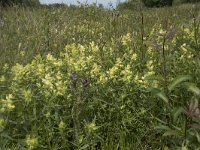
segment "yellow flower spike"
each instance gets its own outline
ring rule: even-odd
[[[108,75],[109,73],[109,78],[112,79],[114,79],[115,78],[118,71],[119,70],[117,66],[115,66],[109,70]]]
[[[3,74],[0,78],[0,82],[5,82],[6,80],[5,76]]]
[[[108,77],[104,74],[101,74],[97,83],[100,84],[104,84],[108,81]]]
[[[58,95],[62,95],[61,96],[65,94],[66,87],[64,85],[62,81],[58,81],[56,84],[57,92]]]
[[[20,54],[22,57],[25,56],[25,51],[20,51]]]
[[[131,59],[132,61],[136,61],[137,57],[137,54],[135,52],[133,55],[132,53]]]
[[[87,123],[86,127],[89,133],[93,132],[93,131],[97,130],[97,127],[95,123],[93,122],[88,124]]]
[[[2,100],[1,101],[2,105],[3,103],[1,110],[1,112],[8,111],[12,111],[15,107],[15,105],[13,103],[12,98],[13,100],[13,96],[14,95],[10,94],[6,96],[6,99]]]
[[[49,89],[53,89],[53,79],[50,74],[46,74],[44,79],[42,79],[42,81],[44,85],[45,88]]]
[[[129,82],[131,81],[132,77],[132,73],[130,65],[128,64],[122,72],[121,70],[121,73],[123,77],[122,76],[122,81],[130,83]]]
[[[148,70],[153,70],[154,67],[153,62],[154,61],[150,60],[147,62],[147,66]]]
[[[5,124],[5,120],[2,118],[0,118],[0,131],[2,131],[4,127]]]
[[[23,94],[25,101],[29,103],[30,101],[31,103],[32,98],[32,94],[31,90],[25,90],[24,89]]]
[[[32,137],[29,135],[27,135],[25,140],[26,146],[27,144],[28,149],[33,150],[31,149],[37,148],[37,147],[39,143],[37,138],[36,137]]]
[[[61,121],[58,126],[60,130],[61,130],[65,129],[66,125],[63,121]]]
[[[100,71],[100,67],[95,63],[94,62],[92,69],[90,73],[91,77],[93,78],[99,75]]]
[[[121,40],[122,44],[123,46],[124,44],[124,46],[129,44],[130,42],[131,44],[132,39],[131,38],[131,34],[129,33],[125,34],[127,35],[122,36]]]

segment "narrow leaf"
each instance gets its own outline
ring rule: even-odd
[[[200,95],[200,90],[195,84],[191,83],[185,83],[185,85],[188,91],[190,91],[197,95]]]
[[[172,130],[167,126],[163,125],[159,125],[154,128],[157,130]]]
[[[183,75],[176,77],[168,87],[168,88],[170,91],[174,89],[177,85],[185,81],[193,79],[192,78],[192,77],[188,75]]]
[[[179,115],[185,111],[183,107],[177,107],[179,108],[175,108],[172,112],[173,120],[176,121]]]
[[[164,136],[179,136],[179,133],[175,130],[170,130],[166,131],[163,135]]]
[[[83,150],[87,148],[88,147],[90,146],[87,144],[83,146],[78,150]]]
[[[160,98],[166,103],[168,103],[168,99],[164,92],[163,92],[160,90],[156,88],[151,88],[150,91],[155,95]]]

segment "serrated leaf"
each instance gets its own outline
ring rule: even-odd
[[[200,95],[200,90],[195,84],[191,83],[185,83],[185,85],[188,91],[190,91],[197,95]]]
[[[177,107],[179,108],[175,108],[172,112],[173,120],[176,121],[179,115],[185,111],[183,107]]]
[[[165,136],[178,136],[180,134],[175,130],[168,130],[162,135]]]
[[[193,78],[189,75],[183,75],[176,77],[168,87],[169,90],[171,91],[179,84],[185,81],[191,80]]]
[[[155,95],[163,100],[164,102],[168,103],[169,102],[167,97],[164,92],[163,92],[160,90],[156,88],[151,88],[150,91]]]

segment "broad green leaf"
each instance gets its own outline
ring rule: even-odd
[[[176,77],[168,87],[169,90],[171,91],[179,84],[185,81],[191,80],[193,78],[189,75],[183,75]]]
[[[165,136],[179,136],[180,135],[179,132],[178,132],[175,130],[168,130],[162,135]]]
[[[185,83],[185,85],[187,89],[188,90],[192,92],[197,95],[200,95],[200,90],[195,84],[191,83]]]
[[[166,103],[168,103],[168,99],[164,92],[163,92],[159,89],[155,88],[151,88],[150,91],[155,95],[160,98]]]
[[[182,107],[177,107],[179,108],[175,108],[172,112],[173,120],[176,121],[179,115],[183,112],[184,112],[184,108]]]

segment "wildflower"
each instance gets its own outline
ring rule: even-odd
[[[125,34],[127,35],[122,36],[121,40],[122,44],[123,46],[124,44],[124,46],[129,44],[130,42],[131,44],[132,39],[131,38],[131,34],[129,33]]]
[[[127,65],[123,71],[121,72],[122,76],[123,74],[122,81],[126,82],[130,82],[132,77],[132,73],[130,65]]]
[[[150,60],[147,62],[147,66],[148,70],[153,70],[153,66],[154,68],[153,63],[153,62],[154,61]]]
[[[6,62],[3,67],[4,72],[5,71],[9,69],[9,66]]]
[[[57,94],[62,96],[63,95],[64,95],[66,89],[62,81],[58,81],[55,85],[56,85],[57,93]]]
[[[135,52],[133,55],[132,53],[131,59],[132,61],[136,61],[137,57],[137,54]]]
[[[23,57],[25,55],[25,51],[20,51],[20,55]]]
[[[0,78],[0,82],[5,82],[6,80],[5,76],[3,74]]]
[[[107,78],[106,74],[102,73],[104,74],[101,74],[97,83],[101,84],[105,84],[108,80],[108,76]]]
[[[66,129],[65,128],[66,124],[62,121],[61,121],[58,126],[60,130]]]
[[[25,101],[29,103],[30,102],[32,98],[32,94],[31,90],[25,90],[24,89],[23,94]]]
[[[46,118],[49,118],[51,115],[52,114],[48,111],[45,115]]]
[[[85,79],[82,81],[83,87],[87,87],[89,84],[89,80],[87,79]]]
[[[3,118],[0,118],[0,132],[4,129],[5,121]]]
[[[33,150],[31,149],[37,148],[37,147],[39,143],[38,144],[38,139],[34,137],[29,136],[31,135],[26,135],[28,136],[26,137],[25,142],[28,147],[28,149]]]
[[[100,67],[95,63],[94,62],[92,69],[90,73],[91,75],[91,77],[95,77],[99,75],[100,71]]]
[[[95,123],[93,122],[88,124],[87,123],[86,127],[89,133],[93,132],[93,131],[97,130],[97,127]]]
[[[12,111],[15,107],[15,105],[13,103],[12,98],[13,100],[13,96],[14,95],[10,94],[6,96],[6,99],[1,101],[3,103],[2,107],[3,106],[1,110],[1,112],[3,108],[4,109],[8,111]]]
[[[78,76],[75,72],[71,74],[71,79],[72,81],[76,81],[78,78]]]

